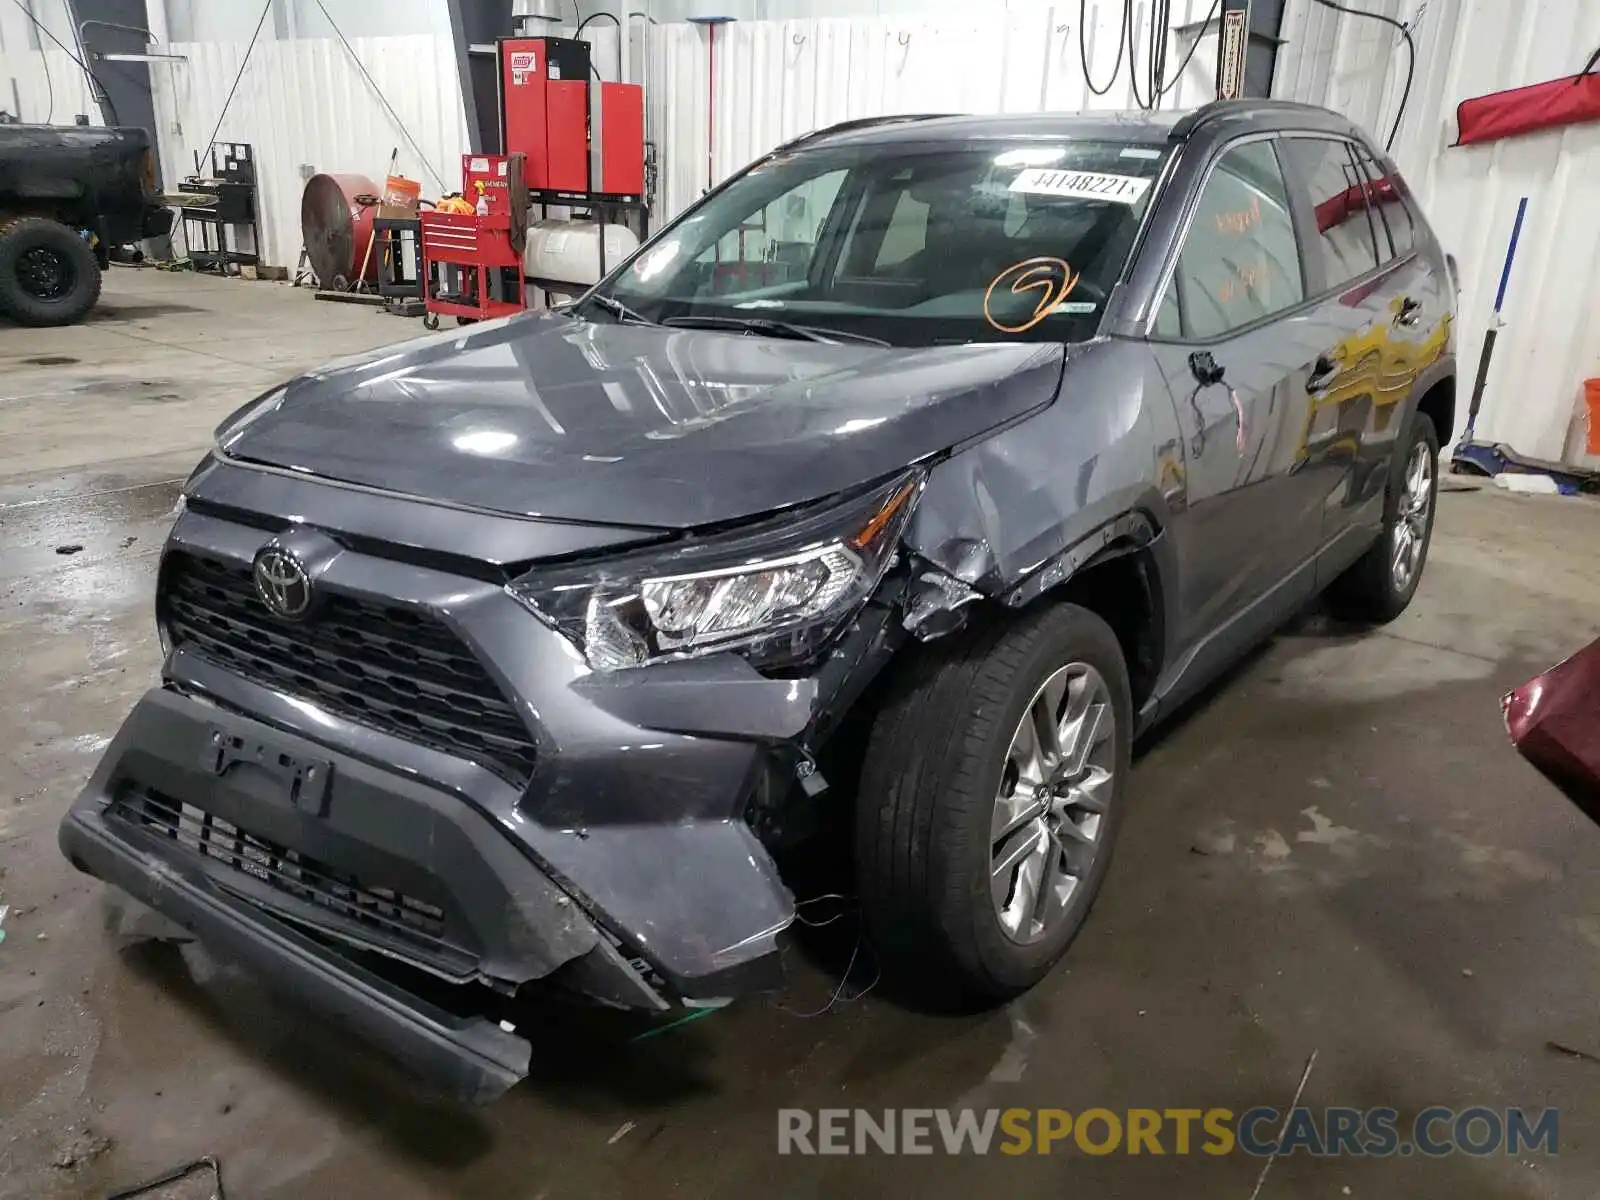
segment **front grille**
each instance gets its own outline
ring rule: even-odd
[[[264,885],[287,897],[321,909],[369,934],[372,940],[415,951],[422,958],[458,971],[468,968],[472,956],[449,939],[444,909],[384,887],[372,886],[296,850],[286,848],[236,826],[200,808],[148,788],[124,792],[111,804],[111,815],[173,840],[178,847],[240,877],[239,881]]]
[[[450,629],[424,613],[335,594],[306,622],[288,622],[273,617],[258,598],[248,569],[176,551],[165,564],[162,602],[173,646],[193,649],[225,669],[274,689],[312,702],[332,714],[480,764],[520,788],[530,780],[535,754],[531,734],[479,661]]]

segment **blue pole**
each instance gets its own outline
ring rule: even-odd
[[[1499,319],[1528,205],[1528,199],[1525,195],[1520,200],[1512,232],[1508,244],[1494,305],[1494,319],[1486,332],[1477,373],[1470,401],[1467,423],[1459,443],[1457,454],[1472,441],[1475,431],[1475,423],[1480,410],[1500,323]]]
[[[1497,318],[1501,311],[1521,233],[1528,204],[1528,199],[1525,195],[1520,200],[1512,232],[1508,245],[1494,305],[1494,312]]]

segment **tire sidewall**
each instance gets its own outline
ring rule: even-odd
[[[1425,413],[1417,412],[1412,415],[1403,448],[1396,457],[1385,503],[1385,521],[1382,545],[1384,549],[1384,582],[1389,593],[1390,605],[1397,611],[1407,606],[1414,595],[1426,570],[1427,558],[1436,521],[1439,480],[1439,445],[1432,421]],[[1409,459],[1419,442],[1427,444],[1431,458],[1430,489],[1427,526],[1424,532],[1422,550],[1417,567],[1405,588],[1396,588],[1391,567],[1395,534],[1399,519],[1399,508]]]
[[[981,974],[995,981],[1001,991],[1016,991],[1031,985],[1064,953],[1084,923],[1104,881],[1125,812],[1131,756],[1131,691],[1120,646],[1109,626],[1095,614],[1075,606],[1063,605],[1046,615],[1041,636],[1012,680],[1006,709],[992,722],[992,732],[979,752],[980,795],[996,796],[1013,734],[1038,689],[1053,672],[1073,661],[1091,665],[1107,683],[1115,714],[1115,764],[1111,798],[1100,831],[1100,850],[1089,873],[1083,877],[1068,912],[1053,931],[1034,943],[1017,943],[1006,934],[992,903],[990,887],[992,805],[977,805],[959,815],[971,825],[959,840],[972,850],[968,863],[950,865],[968,874],[966,910]]]
[[[52,220],[36,218],[20,218],[0,228],[0,311],[25,325],[42,326],[65,324],[79,320],[98,298],[100,269],[92,250],[80,236],[66,226]],[[22,286],[18,272],[21,258],[30,251],[43,248],[67,258],[74,273],[73,285],[62,297],[46,300],[31,295]]]

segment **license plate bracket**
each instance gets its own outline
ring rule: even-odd
[[[333,768],[329,760],[291,754],[266,741],[231,731],[219,725],[212,725],[202,762],[213,775],[222,779],[237,769],[263,774],[279,788],[284,799],[294,807],[311,815],[321,817],[327,814]]]

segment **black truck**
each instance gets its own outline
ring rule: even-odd
[[[0,315],[27,326],[65,325],[81,320],[99,299],[102,272],[109,262],[112,249],[169,232],[173,213],[159,203],[157,161],[150,134],[141,128],[0,124]]]

